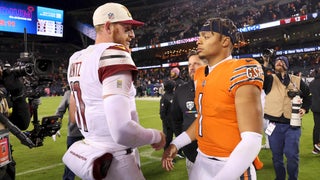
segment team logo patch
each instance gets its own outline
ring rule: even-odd
[[[123,85],[122,81],[123,80],[117,80],[117,88],[122,88],[122,83]]]
[[[114,13],[108,13],[108,17],[110,21],[111,20],[115,18]]]
[[[194,102],[192,101],[187,101],[186,104],[186,106],[188,110],[192,110],[194,107]]]

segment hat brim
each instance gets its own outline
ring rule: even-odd
[[[200,30],[201,31],[210,31],[211,32],[212,31],[209,25],[207,26],[202,26]]]
[[[119,21],[120,23],[129,24],[135,26],[143,26],[144,24],[145,23],[135,20],[126,20],[124,21]]]

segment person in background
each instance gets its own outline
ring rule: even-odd
[[[138,147],[150,144],[154,149],[159,150],[163,148],[165,144],[165,135],[160,131],[156,129],[149,129],[145,128],[140,125],[135,102],[135,95],[136,91],[133,82],[135,81],[138,70],[130,54],[130,43],[135,36],[134,27],[141,26],[145,23],[133,19],[128,9],[124,6],[118,3],[105,3],[97,8],[93,14],[93,23],[96,33],[95,44],[89,46],[85,49],[76,52],[70,57],[68,71],[68,81],[71,89],[70,110],[71,114],[75,115],[75,120],[84,138],[82,141],[78,141],[71,145],[62,158],[64,163],[78,176],[83,179],[135,179],[140,180],[145,179],[140,167],[140,160],[138,152]],[[76,112],[71,111],[71,107],[75,108]]]
[[[319,154],[320,152],[320,69],[316,69],[315,72],[315,76],[314,80],[311,81],[309,85],[310,91],[312,95],[312,101],[311,108],[313,115],[314,122],[313,135],[313,147],[314,145],[312,152],[314,154]]]
[[[180,76],[180,71],[178,67],[175,67],[171,69],[170,74],[170,78],[175,84],[175,89],[180,86],[184,84],[186,82],[182,80]]]
[[[174,123],[175,131],[175,135],[179,135],[189,127],[197,117],[197,113],[194,101],[195,94],[194,79],[194,74],[198,68],[207,64],[207,61],[200,59],[198,55],[196,50],[191,50],[187,56],[188,60],[188,64],[189,80],[187,83],[182,85],[175,90],[172,106],[171,113],[171,117]],[[188,175],[190,174],[193,164],[197,155],[197,141],[192,141],[192,143],[182,148],[183,152],[186,157],[186,164]]]
[[[71,120],[72,115],[69,115],[68,118],[67,138],[67,149],[75,142],[83,139],[83,137],[74,120]],[[68,87],[63,96],[57,109],[55,114],[59,116],[62,120],[64,115],[69,108],[70,95],[71,93],[70,88]],[[73,180],[75,179],[75,175],[66,165],[65,167],[63,176],[63,180]]]
[[[21,130],[25,130],[29,127],[31,115],[28,103],[26,101],[24,86],[21,80],[12,73],[4,72],[3,67],[1,60],[0,61],[0,111],[1,115]],[[0,123],[0,127],[1,147],[2,152],[0,156],[1,160],[0,167],[0,179],[5,180],[14,180],[16,175],[16,163],[12,156],[13,148],[10,142],[10,138],[7,138],[9,131],[5,125],[6,124]]]
[[[292,119],[292,113],[298,114],[302,118],[303,115],[308,112],[311,102],[310,92],[308,86],[297,76],[288,74],[289,64],[288,58],[285,56],[280,56],[275,58],[274,62],[275,74],[265,75],[265,79],[263,87],[266,94],[264,113],[264,118],[269,120],[267,131],[271,152],[272,150],[272,156],[273,164],[277,180],[285,180],[288,172],[288,179],[293,180],[298,179],[299,165],[299,148],[301,132],[301,128],[290,125],[290,119]],[[302,98],[301,108],[296,112],[292,110],[292,101],[295,96],[298,96]],[[264,67],[268,67],[270,62],[268,59],[264,59]],[[284,154],[287,159],[285,167],[284,163]]]
[[[175,67],[170,70],[170,76],[169,81],[172,81],[174,84],[174,91],[179,87],[185,84],[186,83],[180,76],[180,71],[178,67]],[[180,151],[178,152],[177,157],[181,158],[181,159],[185,157],[185,156],[182,150],[178,150]],[[176,137],[177,136],[179,135],[175,133],[180,133],[178,132],[174,132]],[[166,142],[170,144],[171,140],[170,142]],[[172,138],[171,139],[172,141]]]
[[[174,132],[174,128],[171,110],[173,100],[174,92],[174,85],[175,85],[173,81],[168,80],[164,82],[164,89],[165,93],[161,96],[160,101],[160,119],[162,120],[162,124],[163,132],[166,136],[166,143],[164,147],[164,149],[166,149],[172,141]]]
[[[162,159],[162,167],[168,171],[173,169],[172,159],[181,148],[195,140],[198,142],[198,153],[189,178],[190,180],[203,179],[257,179],[253,161],[257,156],[261,148],[262,138],[262,106],[260,96],[264,77],[262,68],[259,62],[254,59],[233,59],[231,55],[235,43],[240,43],[242,37],[240,33],[232,20],[221,18],[210,18],[203,25],[199,33],[200,36],[197,42],[197,50],[199,57],[208,60],[208,66],[199,67],[194,76],[195,88],[195,98],[196,108],[198,112],[197,118],[189,128],[172,141],[170,145],[163,154]]]

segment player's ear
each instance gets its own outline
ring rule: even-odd
[[[231,38],[227,36],[223,36],[222,39],[222,46],[224,47],[228,47],[229,46],[231,42]]]
[[[112,24],[108,21],[104,24],[104,27],[107,33],[110,33],[111,31],[112,26],[111,28]]]

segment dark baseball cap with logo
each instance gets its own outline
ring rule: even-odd
[[[230,38],[233,44],[234,43],[238,42],[241,34],[238,30],[236,26],[232,20],[224,18],[209,18],[203,25],[200,31],[209,31],[219,33],[226,36],[230,37]]]

